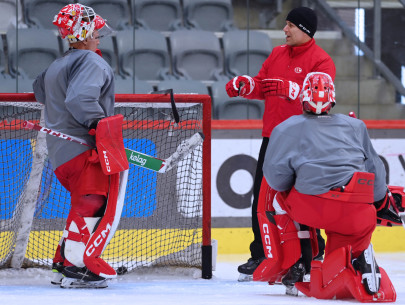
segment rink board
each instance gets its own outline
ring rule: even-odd
[[[250,255],[249,250],[249,246],[253,239],[253,234],[251,228],[216,228],[212,230],[212,238],[218,241],[218,254],[243,254]],[[374,232],[372,238],[372,242],[375,252],[405,252],[405,230],[402,226],[386,227],[378,226]],[[326,238],[325,234],[322,235]]]

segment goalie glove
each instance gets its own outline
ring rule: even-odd
[[[381,200],[374,202],[377,212],[377,223],[381,225],[390,227],[393,225],[401,225],[401,224],[405,227],[405,195],[403,187],[395,186],[388,186],[387,192],[385,197]]]
[[[296,83],[285,79],[280,77],[281,78],[267,79],[263,79],[262,82],[263,88],[263,92],[266,97],[269,96],[280,96],[291,100],[295,100],[298,96],[300,91],[300,86]]]
[[[255,82],[252,77],[251,77],[247,75],[242,75],[244,76],[237,76],[235,77],[230,81],[226,84],[226,90],[229,97],[243,96],[242,97],[249,95],[250,94],[251,94],[255,87]]]

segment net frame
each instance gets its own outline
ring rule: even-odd
[[[177,106],[183,103],[188,104],[202,104],[202,110],[203,114],[202,123],[202,131],[205,136],[205,140],[202,146],[202,186],[203,190],[202,217],[202,235],[201,258],[202,278],[212,278],[212,257],[211,234],[211,151],[211,101],[209,95],[181,94],[175,94],[174,96]],[[116,103],[123,105],[127,103],[152,103],[156,105],[171,103],[168,94],[145,94],[141,95],[135,94],[116,94]],[[3,103],[11,102],[15,105],[18,105],[18,102],[27,103],[34,103],[37,105],[34,95],[30,93],[12,94],[2,93],[0,96],[0,105],[6,105]],[[12,258],[12,266],[14,267],[22,265],[24,257],[20,255],[19,259]],[[20,248],[20,252],[25,253],[26,249],[26,243],[24,248],[24,242],[20,241],[20,245],[16,244],[15,249]],[[23,231],[29,238],[30,231],[25,228]],[[20,231],[17,236],[17,240],[20,239]],[[0,129],[2,128],[0,121]],[[40,160],[37,162],[44,162]]]

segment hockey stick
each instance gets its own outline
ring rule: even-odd
[[[125,150],[128,162],[137,166],[149,169],[156,172],[164,173],[171,169],[187,156],[194,149],[204,141],[204,135],[200,132],[198,132],[191,137],[180,144],[172,155],[166,159],[160,159],[131,149],[125,148]],[[23,121],[23,128],[45,133],[65,140],[87,146],[95,149],[95,147],[82,139],[72,136],[32,123],[28,121]]]

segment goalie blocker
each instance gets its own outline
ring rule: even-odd
[[[98,123],[96,129],[91,129],[88,134],[95,135],[96,141],[96,145],[100,161],[104,174],[109,175],[121,172],[128,169],[129,166],[123,142],[122,129],[123,119],[123,115],[117,113],[117,115],[101,119]]]

